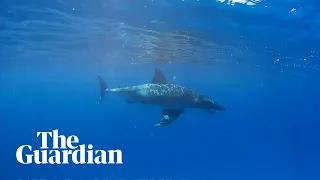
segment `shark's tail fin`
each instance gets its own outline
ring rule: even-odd
[[[107,86],[103,79],[98,75],[97,77],[99,82],[100,90],[100,98],[99,103],[100,105],[102,101],[106,92]]]

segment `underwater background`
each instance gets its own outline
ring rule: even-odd
[[[50,179],[87,179],[132,180],[136,179],[207,180],[265,180],[315,180],[320,179],[320,75],[320,2],[313,0],[106,0],[0,0],[0,98],[1,180]],[[98,74],[104,78],[109,87],[127,86],[148,83],[152,80],[155,67],[161,69],[169,82],[185,86],[213,98],[225,107],[226,111],[212,114],[202,111],[188,111],[171,124],[160,128],[153,127],[160,119],[161,107],[136,104],[128,104],[125,100],[106,95],[103,103],[98,105],[99,95]],[[17,162],[15,155],[17,147],[27,143],[36,148],[40,147],[41,140],[35,136],[37,131],[50,131],[56,129],[63,135],[78,135],[81,144],[93,144],[95,149],[122,149],[124,165],[24,165]]]

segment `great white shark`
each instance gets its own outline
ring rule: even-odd
[[[125,97],[128,103],[133,103],[154,104],[162,106],[162,116],[160,121],[154,127],[159,127],[167,125],[171,123],[184,113],[184,109],[201,109],[211,113],[218,111],[225,111],[226,109],[215,101],[209,97],[196,92],[188,88],[175,84],[168,83],[163,73],[159,69],[155,68],[154,76],[151,82],[149,83],[133,86],[118,88],[108,88],[104,80],[98,75],[97,77],[99,82],[100,88],[100,96],[99,105],[102,101],[106,93],[112,93],[119,94]]]

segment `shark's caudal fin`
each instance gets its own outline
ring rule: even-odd
[[[99,82],[100,90],[100,99],[98,103],[101,104],[102,101],[106,92],[107,86],[103,79],[98,75],[97,77]]]
[[[151,82],[155,84],[167,84],[167,81],[164,75],[159,69],[155,68],[154,76],[152,81]]]

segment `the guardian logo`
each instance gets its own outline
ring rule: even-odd
[[[58,130],[54,130],[51,132],[37,132],[37,137],[41,136],[41,147],[35,151],[31,145],[23,145],[18,148],[16,152],[16,158],[19,163],[24,164],[33,164],[31,163],[40,164],[67,164],[71,163],[78,164],[123,164],[122,159],[122,150],[110,150],[107,152],[103,150],[93,150],[93,145],[90,144],[88,145],[83,144],[79,145],[79,138],[73,135],[68,137],[58,134]],[[52,147],[48,147],[48,139],[52,139]],[[116,162],[114,161],[116,156]]]

